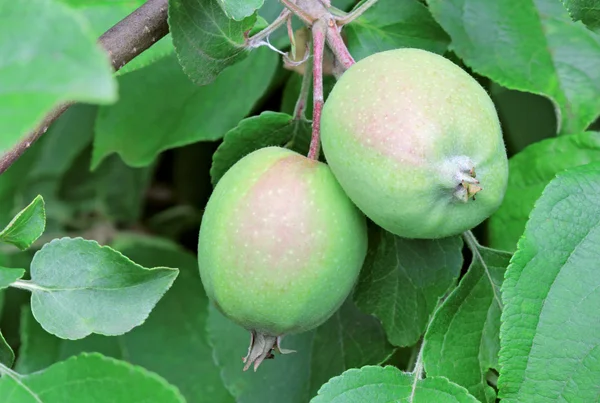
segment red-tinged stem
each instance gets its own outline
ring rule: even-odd
[[[350,23],[361,16],[365,11],[375,4],[379,0],[367,0],[358,7],[343,17],[337,19],[337,26],[343,26]]]
[[[338,27],[333,19],[330,19],[327,26],[326,37],[328,45],[331,50],[336,58],[344,69],[350,68],[355,62],[346,45],[343,40]]]
[[[319,20],[312,26],[313,56],[313,117],[312,134],[308,158],[315,160],[319,159],[320,145],[320,125],[321,113],[323,106],[323,59],[325,40],[327,25],[324,20]]]

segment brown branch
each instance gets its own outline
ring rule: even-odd
[[[148,1],[107,31],[99,38],[98,42],[107,52],[110,58],[112,66],[116,72],[133,59],[151,46],[169,32],[167,21],[168,0],[148,0]],[[17,159],[21,157],[28,148],[46,132],[49,126],[75,102],[67,102],[56,107],[46,115],[40,125],[10,150],[0,156],[0,175],[6,171]]]

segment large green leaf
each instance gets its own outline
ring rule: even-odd
[[[61,179],[59,197],[62,202],[66,203],[71,212],[69,218],[76,217],[79,221],[73,224],[81,228],[88,216],[99,216],[106,219],[128,223],[135,223],[141,215],[147,188],[152,176],[154,166],[138,168],[133,168],[125,164],[118,155],[110,155],[91,173],[90,165],[92,150],[91,144],[80,154]]]
[[[15,369],[23,373],[35,372],[81,352],[97,352],[128,361],[157,373],[176,386],[189,402],[204,403],[227,403],[233,400],[221,382],[218,367],[213,363],[212,354],[204,330],[208,313],[207,309],[208,301],[204,293],[198,271],[196,258],[173,243],[161,239],[129,234],[118,234],[111,246],[141,265],[162,265],[180,268],[180,273],[170,289],[158,303],[144,324],[121,336],[111,337],[92,335],[80,340],[62,340],[48,333],[35,321],[29,309],[24,310],[21,329],[22,343]]]
[[[13,351],[9,344],[6,341],[0,330],[0,365],[4,365],[7,367],[11,367],[14,361],[15,356]]]
[[[586,132],[579,134],[548,139],[531,145],[509,160],[509,178],[507,190],[502,204],[497,212],[490,217],[488,227],[489,245],[495,248],[514,252],[519,238],[523,233],[527,220],[536,200],[540,197],[545,186],[562,170],[600,160],[600,132]]]
[[[597,317],[600,304],[600,247],[600,163],[593,163],[562,172],[547,186],[532,212],[515,254],[507,270],[502,289],[504,308],[500,333],[501,346],[499,358],[500,374],[498,383],[499,395],[503,402],[592,402],[598,399],[598,380],[600,376],[600,322]]]
[[[287,114],[267,111],[258,116],[254,116],[243,120],[233,129],[226,133],[223,141],[216,151],[213,156],[213,163],[210,171],[212,182],[215,185],[230,167],[246,155],[261,148],[269,146],[286,146],[293,149],[301,148],[306,153],[308,145],[306,140],[310,141],[311,126],[309,122],[301,120],[296,120]]]
[[[256,14],[252,15],[240,21],[230,20],[221,7],[221,0],[169,0],[169,23],[172,36],[178,58],[186,74],[196,83],[200,85],[205,85],[210,83],[228,67],[244,59],[250,53],[245,44],[246,40],[245,34],[250,31],[256,21]],[[249,78],[249,75],[260,76],[263,72],[259,69],[250,69],[249,73],[242,74],[243,78]]]
[[[381,320],[391,343],[397,346],[409,346],[417,342],[424,331],[439,300],[456,281],[463,263],[462,251],[462,241],[460,237],[452,237],[436,240],[410,240],[398,237],[381,229],[374,229],[370,234],[368,253],[354,295],[354,300],[362,311],[375,315]]]
[[[277,355],[274,360],[268,360],[261,365],[256,372],[243,372],[241,359],[245,354],[249,339],[249,332],[238,326],[223,316],[211,304],[207,327],[210,340],[213,346],[215,362],[221,367],[221,376],[226,386],[238,402],[270,402],[277,403],[281,402],[281,396],[285,396],[286,403],[304,403],[317,392],[318,388],[332,376],[338,375],[347,369],[364,365],[381,363],[392,354],[393,348],[386,340],[384,331],[376,319],[359,311],[349,299],[329,320],[315,330],[285,337],[283,341],[283,347],[296,350],[294,354]]]
[[[126,75],[120,78],[121,98],[115,105],[100,109],[97,122],[92,164],[94,168],[109,154],[117,152],[128,165],[139,167],[150,164],[161,151],[200,141],[220,139],[226,132],[236,126],[241,119],[248,114],[267,88],[277,65],[277,55],[268,49],[259,49],[242,62],[226,71],[211,85],[203,86],[195,85],[186,77],[174,56],[167,57],[148,67]],[[261,73],[252,75],[247,71],[256,71]]]
[[[347,39],[347,43],[350,51],[356,60],[362,59],[372,54],[387,50],[406,47],[422,48],[437,53],[444,53],[450,41],[448,36],[432,17],[426,6],[417,0],[380,0],[372,6],[359,18],[344,28]]]
[[[176,388],[157,375],[142,368],[96,354],[83,354],[56,364],[42,371],[25,376],[4,370],[4,375],[0,380],[0,395],[3,403],[80,403],[84,402],[105,403],[123,402],[132,403],[185,403],[185,399]]]
[[[14,146],[19,139],[37,126],[45,114],[60,103],[68,101],[81,101],[91,103],[113,103],[117,98],[117,88],[107,56],[95,42],[96,38],[88,27],[77,14],[64,5],[51,0],[32,0],[24,2],[18,2],[10,0],[0,0],[0,154]]]
[[[437,310],[426,333],[423,350],[423,359],[427,376],[442,376],[468,389],[471,394],[483,402],[495,403],[496,393],[485,381],[488,370],[497,368],[497,357],[499,349],[499,335],[501,308],[500,294],[499,290],[505,270],[508,265],[511,254],[486,248],[473,243],[474,257],[466,275],[462,278],[460,283]]]
[[[597,0],[561,0],[575,21],[579,21],[580,20],[591,29],[600,34],[600,2]]]
[[[41,196],[37,196],[31,203],[15,216],[11,222],[0,232],[0,242],[9,243],[17,247],[22,250],[29,248],[43,233],[45,228],[45,218],[44,201]]]
[[[21,281],[22,287],[32,292],[31,303],[33,314],[45,330],[62,338],[79,339],[93,333],[108,335],[120,335],[143,323],[160,298],[170,288],[179,270],[162,267],[147,269],[133,262],[118,252],[106,246],[102,247],[96,242],[80,239],[61,238],[51,241],[35,254],[31,264],[31,281]]]
[[[441,377],[434,377],[416,381],[412,374],[405,373],[392,366],[381,367],[375,366],[367,366],[360,369],[351,369],[339,376],[332,379],[319,390],[319,395],[312,399],[310,403],[353,403],[378,402],[411,403],[415,402],[474,403],[479,402],[463,388]]]
[[[475,72],[489,77],[508,88],[531,92],[547,96],[555,102],[559,116],[559,131],[563,133],[576,133],[585,130],[600,114],[600,70],[594,67],[600,64],[600,37],[587,29],[581,24],[573,22],[562,4],[557,0],[499,0],[491,1],[469,0],[426,0],[434,17],[450,35],[452,40],[451,47]]]

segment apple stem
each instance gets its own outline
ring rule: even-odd
[[[294,109],[294,119],[299,120],[306,120],[306,109],[308,98],[312,77],[312,69],[308,67],[304,69],[300,93]],[[310,51],[311,45],[311,40],[308,40],[306,46],[307,44],[307,55]]]
[[[329,47],[332,51],[334,55],[344,69],[348,69],[356,62],[350,53],[340,33],[340,28],[335,24],[335,20],[332,18],[328,20],[327,27],[326,35],[327,43]]]
[[[318,161],[320,150],[320,119],[324,101],[323,94],[323,60],[327,23],[323,20],[317,20],[312,27],[313,57],[313,119],[311,140],[308,158]]]
[[[337,18],[337,26],[343,26],[350,23],[358,18],[379,0],[367,0],[358,7],[346,15],[342,17]]]

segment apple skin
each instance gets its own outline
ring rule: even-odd
[[[499,120],[492,100],[476,80],[448,59],[425,50],[406,48],[377,53],[359,61],[342,75],[325,102],[321,120],[321,137],[324,154],[332,171],[352,201],[372,220],[388,231],[405,238],[434,239],[459,234],[476,226],[496,211],[503,199],[507,185],[508,163]]]
[[[307,158],[290,150],[278,147],[266,147],[247,155],[230,168],[217,184],[204,212],[199,235],[198,260],[201,278],[209,298],[226,317],[254,333],[273,336],[303,332],[315,328],[329,318],[347,298],[359,275],[367,250],[366,218],[347,197],[327,165]]]

